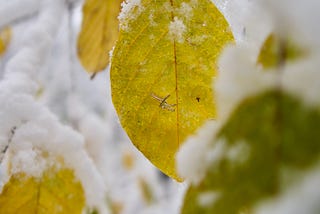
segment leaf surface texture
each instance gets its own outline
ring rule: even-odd
[[[219,144],[223,146],[221,158],[213,163],[209,169],[206,178],[197,186],[191,186],[187,192],[183,208],[182,213],[211,213],[222,214],[249,213],[253,205],[260,200],[273,196],[279,193],[283,187],[281,181],[284,169],[297,171],[306,169],[311,166],[318,160],[320,149],[320,135],[318,131],[320,124],[320,113],[318,109],[314,109],[307,107],[294,97],[276,90],[273,90],[244,100],[233,113],[228,121],[221,129],[215,142],[212,142],[213,148]],[[202,196],[208,192],[216,196],[204,206],[199,202]],[[230,155],[233,150],[233,156]],[[236,147],[237,153],[234,152]]]
[[[176,152],[185,139],[207,120],[216,118],[216,114],[212,88],[212,80],[217,74],[216,60],[224,46],[234,40],[228,24],[223,16],[211,2],[206,0],[194,0],[188,1],[174,0],[170,1],[162,0],[142,0],[141,2],[128,4],[120,15],[120,35],[113,54],[111,66],[111,77],[112,99],[121,123],[134,145],[157,167],[166,174],[176,179],[181,180],[176,174],[175,165],[175,156]]]
[[[11,214],[35,214],[33,213],[42,214],[58,213],[62,214],[66,213],[71,214],[82,213],[85,204],[84,193],[81,184],[75,180],[72,170],[63,169],[59,171],[47,170],[41,178],[28,177],[22,173],[13,175],[4,187],[0,196],[0,213]]]
[[[119,13],[121,0],[86,0],[83,9],[83,18],[81,31],[78,38],[78,42],[77,47],[78,51],[78,55],[81,63],[88,73],[95,73],[101,71],[106,68],[109,62],[109,52],[113,47],[118,36],[118,21],[117,17]]]

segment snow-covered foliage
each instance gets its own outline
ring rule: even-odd
[[[232,148],[227,148],[222,139],[216,140],[219,131],[228,121],[231,115],[241,102],[246,99],[262,93],[271,89],[279,90],[301,101],[306,108],[314,108],[319,109],[320,103],[320,86],[319,81],[320,77],[319,66],[319,41],[320,31],[316,22],[319,18],[318,10],[320,5],[317,1],[270,1],[266,0],[254,1],[245,0],[239,1],[214,1],[225,14],[234,33],[237,43],[226,48],[219,60],[219,74],[212,84],[215,89],[218,114],[217,120],[210,125],[206,124],[199,130],[197,135],[190,137],[180,150],[177,156],[179,173],[195,186],[204,178],[205,174],[215,166],[215,162],[225,154],[227,158],[239,157],[244,158],[250,154],[250,148],[240,142]],[[319,212],[319,168],[315,162],[314,167],[308,170],[293,174],[284,171],[281,179],[281,194],[269,200],[260,201],[253,213],[310,213],[315,214]],[[264,40],[268,37],[272,33],[285,40],[289,38],[296,45],[306,51],[306,54],[294,61],[266,70],[257,64],[257,59]],[[292,175],[291,183],[285,178]],[[257,121],[258,127],[264,121]],[[320,139],[313,139],[317,144]],[[202,199],[200,204],[207,201]],[[213,192],[216,198],[218,193]],[[241,163],[237,160],[237,164]],[[214,199],[210,203],[214,203]]]
[[[320,108],[320,71],[320,25],[318,25],[320,4],[317,0],[300,1],[296,0],[212,0],[225,16],[235,37],[236,43],[226,48],[219,59],[219,73],[212,86],[215,90],[218,115],[217,120],[209,120],[194,136],[190,137],[180,149],[177,155],[178,171],[186,181],[180,184],[169,179],[152,166],[130,143],[120,126],[111,102],[110,84],[108,77],[109,67],[91,80],[80,65],[76,57],[76,39],[80,26],[82,1],[68,0],[0,0],[0,30],[7,26],[12,27],[13,37],[8,50],[0,60],[0,189],[9,181],[10,174],[23,173],[35,177],[41,177],[44,171],[53,166],[58,168],[63,166],[74,170],[76,177],[83,186],[88,207],[95,207],[102,213],[179,213],[185,191],[189,184],[196,185],[203,180],[209,167],[220,161],[223,154],[227,154],[227,159],[241,165],[251,153],[250,149],[241,140],[232,146],[227,146],[223,138],[216,141],[219,130],[228,120],[231,114],[245,98],[256,95],[269,89],[279,88],[299,100],[307,107]],[[298,173],[297,179],[283,188],[277,197],[259,202],[253,211],[260,214],[273,213],[320,213],[319,203],[320,191],[318,162],[312,168]],[[267,72],[258,66],[256,60],[263,42],[271,32],[283,39],[289,38],[306,52],[305,56],[282,67],[271,68]],[[175,17],[168,27],[168,36],[175,41],[185,41],[186,26],[184,22],[192,18],[191,1],[182,4]],[[122,3],[122,11],[119,16],[121,30],[130,31],[130,18],[139,16],[144,10],[139,0],[129,0]],[[199,196],[199,204],[206,205],[214,202],[220,196],[219,192],[208,191]],[[168,11],[173,9],[167,3]],[[154,17],[149,16],[151,24]],[[284,175],[283,183],[287,182]]]
[[[46,0],[42,1],[32,0],[24,1],[16,0],[12,1],[0,0],[0,28],[9,25],[13,31],[13,37],[9,48],[4,56],[0,60],[0,119],[0,143],[1,155],[0,182],[1,190],[9,179],[10,174],[21,173],[40,178],[45,170],[54,166],[55,168],[66,167],[74,170],[76,177],[83,186],[88,207],[94,207],[102,213],[118,212],[125,213],[162,213],[166,210],[177,212],[185,188],[166,178],[149,163],[131,145],[121,129],[113,109],[106,71],[100,74],[92,81],[80,65],[76,57],[75,43],[80,26],[82,2],[58,0]]]

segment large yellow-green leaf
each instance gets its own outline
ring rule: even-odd
[[[135,146],[156,166],[166,174],[178,180],[175,168],[175,156],[176,152],[185,139],[207,120],[215,118],[216,114],[212,88],[212,81],[217,73],[216,61],[221,51],[226,44],[234,40],[228,24],[223,16],[209,0],[193,0],[189,1],[177,0],[141,0],[141,2],[135,1],[125,7],[125,11],[120,16],[120,35],[114,51],[111,66],[111,77],[112,99],[122,125]]]
[[[11,177],[9,181],[4,187],[0,196],[0,213],[7,214],[55,214],[59,213],[74,214],[78,213],[81,214],[85,204],[84,193],[81,184],[75,180],[74,174],[71,170],[65,169],[58,171],[52,169],[45,172],[42,178],[38,178],[28,177],[23,174],[16,174]]]
[[[0,31],[0,56],[5,52],[9,43],[11,39],[11,28],[7,27],[8,28],[5,28],[1,30]]]
[[[266,39],[262,46],[258,57],[257,62],[260,66],[261,64],[263,68],[274,68],[282,65],[289,61],[289,62],[292,61],[296,60],[306,54],[305,51],[300,48],[289,39],[284,39],[277,36],[273,34],[270,34]]]
[[[86,1],[83,7],[83,18],[81,31],[78,38],[78,55],[81,62],[85,69],[90,73],[95,73],[101,71],[108,65],[109,61],[109,52],[113,47],[118,36],[118,21],[117,17],[119,13],[121,0],[86,0]]]
[[[294,97],[275,90],[244,100],[232,114],[229,120],[219,132],[216,140],[212,143],[212,147],[218,143],[223,144],[224,148],[221,160],[215,162],[210,168],[204,180],[197,186],[191,186],[186,195],[183,208],[182,213],[210,213],[221,214],[250,213],[250,210],[259,200],[276,195],[286,184],[281,183],[280,179],[289,169],[294,170],[303,170],[313,165],[319,160],[320,146],[320,135],[319,131],[320,123],[320,113],[318,109],[314,109],[307,107]]]

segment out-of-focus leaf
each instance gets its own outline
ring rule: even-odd
[[[119,13],[121,0],[86,0],[86,1],[83,7],[83,18],[81,31],[78,38],[78,55],[82,65],[89,73],[95,73],[101,71],[106,68],[109,62],[109,52],[113,47],[118,36],[118,21],[117,17]]]
[[[143,199],[146,203],[151,204],[154,200],[155,199],[153,193],[152,189],[149,183],[143,178],[139,178],[138,181],[138,182],[142,196]]]
[[[198,0],[186,1],[178,0],[168,1],[142,0],[138,5],[136,1],[126,6],[126,13],[120,13],[120,35],[114,51],[111,66],[111,77],[112,99],[122,125],[135,146],[156,166],[167,175],[181,181],[177,175],[175,164],[175,156],[176,152],[185,139],[207,120],[216,117],[215,107],[212,88],[212,79],[217,75],[217,68],[216,61],[221,51],[226,44],[234,40],[228,24],[223,16],[209,0]]]
[[[270,34],[265,41],[261,48],[257,61],[257,63],[266,69],[269,68],[274,68],[284,64],[287,62],[290,62],[295,60],[305,55],[305,51],[304,51],[296,45],[289,39],[285,40],[286,39],[281,39],[273,34]]]
[[[5,28],[1,30],[0,31],[0,56],[4,54],[6,50],[8,45],[9,45],[11,38],[12,35],[11,28],[7,27],[8,28]]]
[[[312,109],[307,107],[298,100],[291,96],[278,91],[271,91],[248,99],[244,101],[233,113],[228,121],[219,132],[217,139],[213,144],[213,146],[220,144],[224,146],[222,157],[219,161],[214,162],[210,168],[207,175],[200,185],[196,186],[191,186],[186,195],[182,213],[208,213],[223,214],[246,213],[258,200],[272,196],[278,193],[282,187],[280,181],[281,176],[285,167],[290,169],[301,170],[305,169],[313,164],[319,159],[320,145],[320,134],[318,130],[320,126],[320,112],[316,109]],[[208,193],[214,196],[211,201],[205,200]]]
[[[107,201],[108,207],[109,207],[112,214],[119,214],[123,213],[124,206],[123,202],[117,201],[112,200],[114,199],[108,198],[107,197]]]
[[[23,174],[17,174],[13,175],[5,186],[0,196],[0,213],[9,214],[32,214],[36,213],[41,214],[55,214],[59,213],[74,214],[78,213],[81,214],[85,204],[84,193],[81,184],[76,180],[72,171],[67,169],[64,169],[59,171],[51,170],[46,171],[42,177],[43,178],[38,178],[28,177]]]
[[[123,165],[125,169],[130,170],[132,170],[134,168],[135,162],[135,158],[133,154],[131,152],[127,151],[123,153],[122,158],[122,165]]]

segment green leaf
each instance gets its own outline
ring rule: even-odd
[[[213,143],[213,147],[220,143],[224,144],[222,159],[212,164],[207,175],[199,186],[191,186],[186,195],[182,213],[209,213],[222,214],[247,213],[257,201],[277,194],[282,188],[280,181],[281,176],[285,168],[290,169],[303,170],[311,166],[319,159],[320,145],[320,134],[318,129],[320,126],[320,112],[316,109],[312,109],[307,107],[294,97],[275,90],[244,100],[233,113],[228,121],[219,132],[217,139]],[[202,194],[210,191],[218,196],[206,206],[200,206],[199,201]],[[233,157],[229,156],[233,150]]]
[[[261,48],[257,61],[257,63],[266,69],[270,68],[274,68],[284,64],[287,62],[291,62],[296,60],[302,57],[306,54],[304,50],[303,50],[295,44],[292,40],[288,39],[282,39],[278,37],[273,34],[270,34],[265,41]]]
[[[78,50],[78,55],[81,63],[88,73],[94,73],[104,70],[109,62],[109,52],[113,47],[118,36],[118,21],[117,17],[120,11],[120,6],[121,0],[86,0],[83,9],[83,19],[82,24],[81,31],[78,38],[78,42],[77,46]]]
[[[212,79],[217,75],[217,68],[216,61],[221,51],[226,44],[234,40],[228,24],[223,16],[209,0],[193,0],[189,1],[175,0],[170,1],[158,0],[142,0],[140,5],[129,4],[120,16],[120,24],[121,28],[119,38],[114,51],[111,66],[111,77],[112,99],[122,125],[133,143],[153,164],[166,174],[180,181],[182,179],[177,176],[175,164],[175,156],[176,152],[186,138],[190,135],[207,120],[215,118],[216,114],[212,88]]]
[[[57,171],[52,169],[45,172],[42,178],[38,178],[28,177],[24,174],[16,174],[11,177],[9,181],[4,187],[0,196],[0,213],[11,214],[24,214],[28,213],[33,214],[35,213],[40,214],[55,214],[59,213],[74,214],[78,213],[81,214],[85,204],[84,193],[81,184],[77,181],[76,181],[72,170],[64,169]]]

